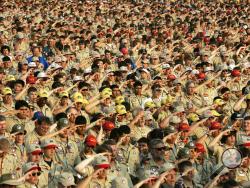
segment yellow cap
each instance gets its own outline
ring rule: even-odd
[[[193,122],[195,122],[199,121],[199,116],[198,115],[194,113],[191,113],[186,117]]]
[[[64,97],[69,97],[69,96],[68,92],[64,91],[59,94],[59,95],[61,98]]]
[[[125,102],[125,100],[124,96],[117,96],[115,100],[116,105],[117,104],[120,104],[124,102]]]
[[[163,104],[161,105],[169,104],[173,102],[173,97],[170,95],[168,95],[164,97],[161,102]]]
[[[72,96],[73,101],[75,101],[77,99],[82,98],[83,100],[83,95],[79,92],[75,92]]]
[[[108,92],[112,94],[112,90],[110,88],[106,88],[101,91],[103,92]]]
[[[11,94],[12,95],[13,94],[11,88],[7,87],[6,87],[2,90],[2,94],[5,95]]]
[[[42,98],[48,98],[49,94],[48,93],[46,90],[42,90],[38,92],[38,96]]]
[[[101,93],[101,97],[104,98],[108,98],[113,94],[111,93],[107,90],[103,90]]]
[[[126,109],[124,105],[117,105],[115,109],[116,109],[116,112],[120,115],[126,114],[127,113]]]
[[[222,115],[219,113],[215,110],[211,110],[211,114],[216,117],[220,117]]]
[[[225,104],[225,102],[221,99],[216,99],[214,102],[215,105],[221,106]]]
[[[89,103],[86,99],[82,98],[78,98],[73,102],[77,103],[81,103],[85,105],[89,104]]]
[[[15,81],[16,80],[14,75],[7,75],[6,79],[4,80],[7,82],[11,81]]]
[[[247,100],[250,100],[250,94],[247,94],[246,97]]]
[[[144,106],[146,108],[152,108],[156,107],[155,103],[152,101],[147,101]]]

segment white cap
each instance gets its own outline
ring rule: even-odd
[[[195,75],[200,73],[199,72],[199,71],[195,69],[191,71],[191,74]]]
[[[46,73],[44,72],[40,72],[39,74],[38,72],[37,78],[47,78],[48,77]]]
[[[34,62],[30,62],[29,64],[28,62],[28,67],[34,68],[37,67],[36,63]]]
[[[84,72],[84,73],[88,74],[86,73],[91,73],[92,70],[91,67],[89,67],[85,69]]]
[[[56,64],[57,63],[62,61],[62,60],[60,56],[56,56],[55,59]]]
[[[120,71],[128,71],[127,67],[125,66],[121,66],[120,69]]]
[[[169,69],[170,67],[170,65],[168,64],[163,64],[162,67],[162,69]]]
[[[74,81],[82,81],[83,80],[81,76],[75,76],[73,80]]]
[[[229,70],[232,70],[236,67],[235,64],[231,64],[228,66]]]

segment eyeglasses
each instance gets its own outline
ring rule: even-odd
[[[41,172],[35,172],[37,173],[32,173],[32,175],[33,177],[38,176],[42,175],[41,174]]]
[[[165,151],[166,149],[166,147],[162,147],[158,148],[152,148],[158,151]]]

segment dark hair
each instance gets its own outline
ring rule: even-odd
[[[10,53],[10,47],[6,45],[3,45],[1,48],[1,52],[3,55],[3,52],[6,48]]]
[[[141,143],[146,143],[147,144],[148,143],[148,139],[146,137],[142,137],[136,142]]]
[[[8,61],[10,61],[11,60],[9,56],[4,56],[2,59],[3,62]]]
[[[109,145],[103,144],[101,145],[96,147],[95,152],[97,153],[101,153],[108,152],[112,153],[112,149]]]
[[[110,132],[110,134],[109,138],[112,139],[113,139],[117,142],[121,135],[119,128],[115,128],[111,130],[113,131]]]
[[[134,86],[135,89],[137,86],[142,86],[142,83],[140,81],[136,81],[133,86]]]
[[[47,124],[51,125],[52,123],[49,117],[45,116],[43,116],[39,118],[38,117],[37,124],[40,125],[44,122]]]
[[[250,116],[246,116],[245,118],[244,116],[244,121],[250,120]]]
[[[107,140],[106,140],[102,143],[105,145],[116,145],[118,143],[113,139],[109,139]]]
[[[180,173],[181,173],[185,172],[186,168],[191,167],[192,167],[192,163],[191,162],[186,160],[187,161],[183,161],[178,164],[178,168]]]
[[[125,125],[123,125],[118,128],[120,135],[126,134],[130,134],[131,130],[129,126]]]
[[[29,94],[32,92],[37,92],[37,89],[34,87],[30,87],[27,92]]]
[[[28,103],[24,100],[17,100],[15,104],[15,110],[19,110],[21,107],[25,107],[29,108],[29,107]]]
[[[2,115],[0,115],[0,123],[2,121],[6,121],[6,117]]]
[[[22,80],[19,79],[15,81],[14,85],[19,84],[21,84],[23,88],[25,86],[25,82]]]
[[[85,117],[83,116],[77,116],[75,120],[75,124],[78,125],[82,125],[87,123],[85,122],[87,122]]]
[[[57,121],[62,118],[67,118],[67,114],[63,112],[56,114],[54,118],[55,121]]]
[[[222,184],[222,187],[225,188],[232,188],[236,186],[237,186],[241,185],[236,181],[232,179],[230,179],[228,180]]]

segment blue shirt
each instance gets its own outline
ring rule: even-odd
[[[39,57],[39,61],[42,65],[43,63],[44,69],[45,71],[49,66],[48,62],[46,61],[45,57],[41,56]],[[32,62],[32,60],[34,56],[31,56],[27,58],[28,63]]]

